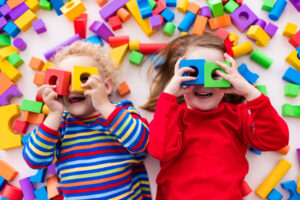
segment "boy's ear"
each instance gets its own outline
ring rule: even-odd
[[[109,95],[112,91],[112,78],[108,77],[110,78],[106,78],[104,81],[104,85],[106,89],[107,95]]]

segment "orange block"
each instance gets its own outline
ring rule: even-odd
[[[41,86],[44,82],[45,74],[44,73],[40,73],[36,72],[34,78],[33,83],[39,86]]]
[[[198,14],[200,7],[199,5],[193,2],[190,2],[189,6],[187,8],[187,13],[189,11],[195,14],[196,16]]]
[[[228,14],[218,17],[214,18],[212,18],[208,20],[209,24],[211,30],[215,30],[219,28],[228,26],[232,24],[231,21],[230,15]]]
[[[194,27],[192,33],[193,34],[201,36],[204,33],[207,23],[208,20],[207,17],[202,17],[204,16],[197,15],[194,25]]]
[[[6,2],[9,7],[11,10],[19,5],[26,0],[9,0]]]
[[[286,146],[281,149],[277,151],[279,153],[285,155],[289,152],[290,148],[290,145],[288,145]]]
[[[39,71],[41,71],[42,67],[43,69],[44,64],[43,60],[40,59],[35,57],[32,57],[29,63],[29,66],[33,69]]]
[[[99,6],[102,7],[109,1],[107,0],[96,0]]]
[[[58,190],[57,189],[58,183],[58,179],[56,175],[55,175],[51,177],[46,180],[47,184],[47,187],[48,199],[51,199],[59,195],[60,194]]]
[[[13,85],[15,84],[5,75],[6,74],[0,71],[0,95],[2,94]]]
[[[6,161],[0,160],[0,176],[2,176],[5,180],[9,181],[13,181],[16,176],[18,175],[18,171],[17,171],[12,167],[5,162]]]
[[[22,120],[29,123],[34,124],[38,124],[42,123],[46,115],[43,113],[33,113],[28,111],[24,111],[23,114]]]
[[[130,18],[131,14],[124,8],[120,8],[117,12],[116,14],[119,16],[123,23],[124,22],[126,21]]]
[[[122,97],[130,93],[130,89],[126,82],[124,80],[123,82],[119,84],[118,89],[118,93],[119,91],[120,96],[122,96]]]

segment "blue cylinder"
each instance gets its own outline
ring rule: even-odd
[[[196,15],[195,14],[191,12],[187,12],[181,22],[179,26],[178,27],[178,28],[182,33],[183,31],[186,32],[188,31],[190,27],[193,23],[196,17]]]
[[[287,4],[287,1],[285,0],[277,0],[273,8],[269,14],[269,18],[272,20],[277,21],[279,19]]]

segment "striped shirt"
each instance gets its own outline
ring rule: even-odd
[[[58,187],[59,191],[63,194],[66,200],[70,199],[75,200],[102,199],[140,199],[142,200],[151,199],[149,183],[146,171],[143,162],[148,141],[149,132],[146,120],[139,115],[130,101],[122,101],[114,104],[116,108],[106,120],[100,115],[84,119],[77,119],[68,112],[64,112],[59,130],[54,130],[49,128],[42,124],[32,131],[30,138],[24,145],[23,152],[23,156],[28,165],[32,168],[44,168],[50,165],[51,163],[56,162],[56,170],[60,179]]]

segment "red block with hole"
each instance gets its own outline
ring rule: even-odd
[[[154,10],[153,9],[152,14],[153,16],[159,14],[165,9],[166,9],[166,7],[165,3],[161,0],[157,0],[156,2],[156,6]]]
[[[86,38],[87,22],[87,15],[88,14],[84,13],[78,17],[73,21],[74,27],[75,35],[78,34],[79,34],[81,38]]]
[[[129,42],[129,36],[111,36],[110,35],[109,40],[110,47],[116,47],[120,46],[124,44],[128,44]]]
[[[26,122],[21,120],[15,120],[12,128],[13,130],[20,133],[24,133],[24,135],[27,131],[29,125],[30,124]]]
[[[59,95],[68,96],[69,94],[69,87],[71,83],[71,72],[54,69],[48,68],[45,75],[44,84],[52,85],[56,85],[55,89],[53,90]]]
[[[119,16],[117,14],[116,16],[110,17],[108,21],[109,21],[110,27],[111,25],[112,30],[114,30],[114,31],[122,28],[122,24]]]

